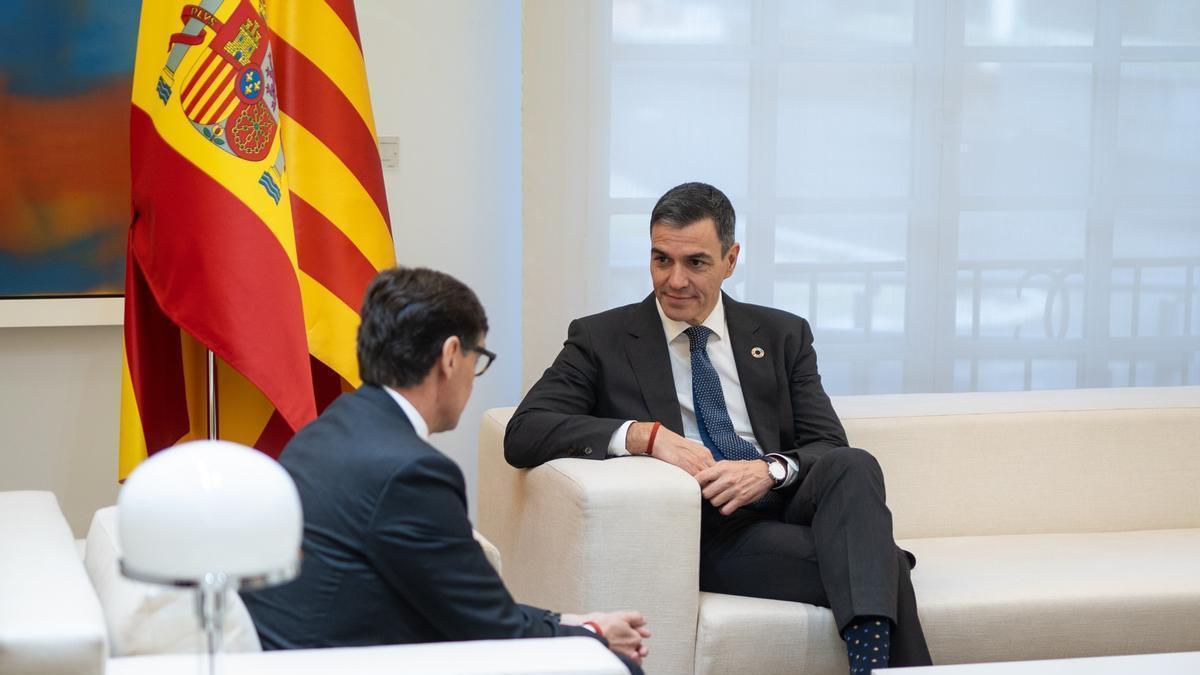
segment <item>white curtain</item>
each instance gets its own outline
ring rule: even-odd
[[[726,289],[741,299],[791,310],[811,320],[827,389],[835,394],[1200,384],[1200,0],[616,0],[593,2],[586,10],[587,35],[569,36],[586,44],[587,152],[581,243],[573,263],[587,312],[636,301],[648,292],[648,214],[658,195],[680,182],[700,179],[722,188],[735,204],[744,258]],[[525,143],[526,183],[538,179],[540,154],[532,151]],[[553,355],[526,349],[535,373]],[[526,272],[526,284],[556,283],[534,269]],[[526,31],[545,29],[527,15],[539,5],[527,1]],[[526,46],[526,78],[539,74]],[[566,324],[532,331],[562,336]],[[527,191],[526,217],[540,208]]]

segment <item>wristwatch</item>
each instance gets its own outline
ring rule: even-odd
[[[769,456],[764,458],[767,463],[769,475],[774,482],[772,489],[776,489],[782,486],[787,476],[787,467],[783,461],[776,457]]]

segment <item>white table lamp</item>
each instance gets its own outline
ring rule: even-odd
[[[303,526],[300,500],[292,479],[278,463],[255,450],[231,442],[206,440],[186,443],[154,454],[129,475],[118,497],[119,534],[122,550],[121,573],[137,581],[196,589],[198,617],[207,638],[210,672],[215,672],[227,592],[273,585],[294,579],[300,568],[300,550]]]

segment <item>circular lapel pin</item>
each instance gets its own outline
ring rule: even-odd
[[[755,346],[750,351],[752,357],[757,359],[761,359],[765,356],[765,352],[763,348]]]

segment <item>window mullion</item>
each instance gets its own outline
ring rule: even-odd
[[[778,36],[776,28],[778,21],[778,0],[755,0],[753,7],[753,24],[748,65],[750,73],[748,148],[748,196],[742,209],[744,226],[741,231],[751,264],[744,267],[746,290],[744,300],[767,305],[775,304],[774,292],[776,276],[775,266],[776,158],[778,118]]]
[[[1093,108],[1091,141],[1092,163],[1090,204],[1088,210],[1083,336],[1086,345],[1079,374],[1080,386],[1110,386],[1108,364],[1114,356],[1110,339],[1110,304],[1112,277],[1114,222],[1115,218],[1116,168],[1121,47],[1120,0],[1100,0],[1098,7],[1096,44],[1097,60],[1093,67]]]

